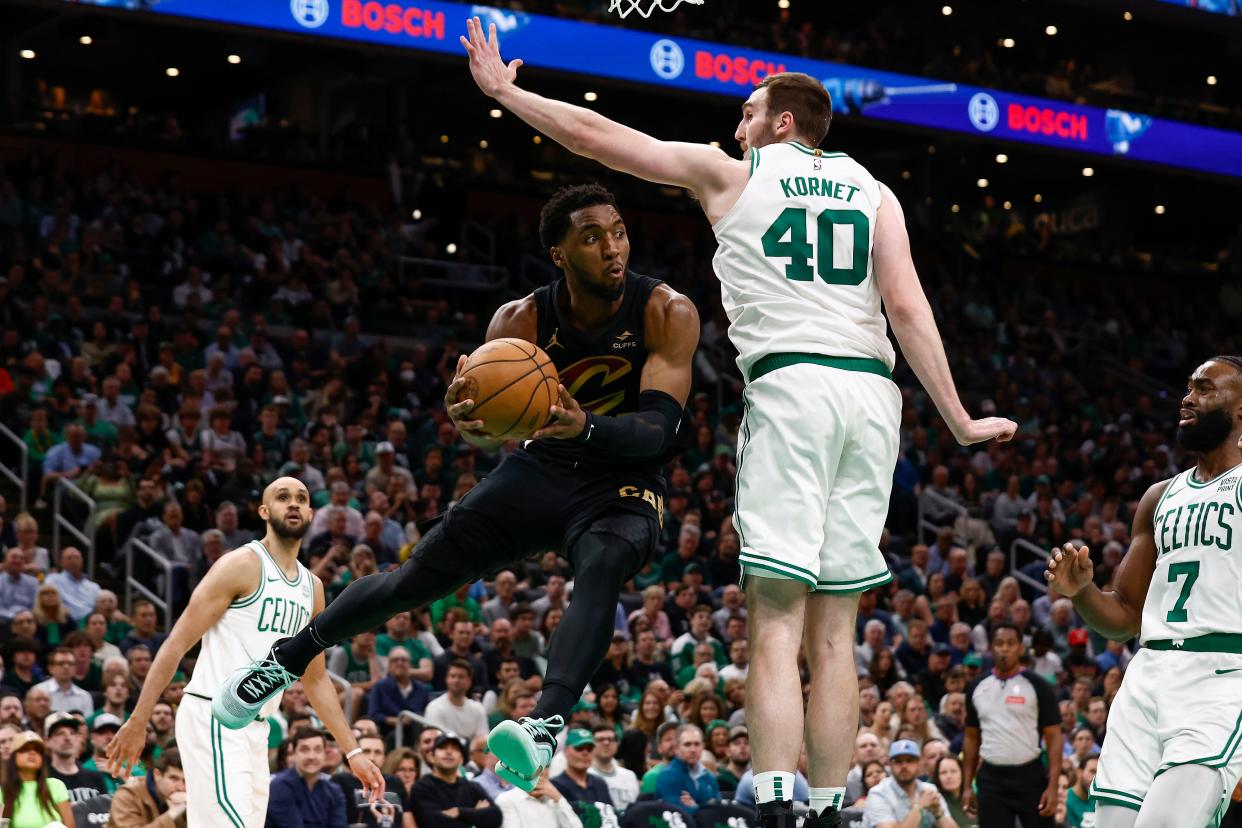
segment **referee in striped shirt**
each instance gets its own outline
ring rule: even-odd
[[[1052,687],[1043,679],[1020,665],[1025,646],[1018,626],[1006,622],[995,625],[992,632],[991,649],[995,667],[991,674],[978,677],[967,689],[967,722],[964,740],[962,805],[969,810],[976,806],[970,784],[978,766],[977,810],[980,828],[1015,828],[1015,817],[1023,828],[1053,828],[1058,795],[1058,779],[1062,756],[1062,738],[1059,709]],[[1047,768],[1041,760],[1041,736],[1048,757]]]

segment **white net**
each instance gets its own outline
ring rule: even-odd
[[[609,11],[617,13],[623,19],[632,12],[636,12],[645,18],[649,18],[655,11],[670,12],[676,9],[680,4],[685,3],[691,5],[703,5],[704,0],[610,0]]]

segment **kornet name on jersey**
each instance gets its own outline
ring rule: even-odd
[[[279,639],[294,635],[308,624],[313,612],[314,598],[311,573],[299,562],[297,578],[291,582],[259,540],[244,545],[257,556],[261,564],[260,580],[255,591],[232,602],[220,619],[203,635],[201,653],[186,691],[210,699],[237,669],[249,667],[254,660],[263,658]],[[264,719],[278,708],[282,694],[278,694],[265,705],[260,714]]]
[[[1141,642],[1156,640],[1182,640],[1212,633],[1242,633],[1242,567],[1235,544],[1242,544],[1242,466],[1237,466],[1206,483],[1196,481],[1194,468],[1177,475],[1170,482],[1155,509],[1153,528],[1157,556],[1156,565],[1146,598],[1141,625]]]
[[[751,150],[751,178],[734,208],[712,227],[719,243],[713,266],[721,284],[723,305],[730,321],[729,337],[739,352],[738,364],[746,377],[755,362],[768,354],[796,352],[877,359],[892,370],[895,358],[873,273],[872,251],[881,187],[866,169],[843,153],[826,152],[791,142]]]

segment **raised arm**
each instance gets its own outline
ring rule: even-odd
[[[308,702],[328,730],[332,734],[343,753],[348,754],[358,747],[351,728],[342,711],[335,686],[327,676],[324,664],[324,657],[321,652],[309,664],[302,679]],[[384,797],[385,781],[379,769],[365,756],[358,754],[348,760],[349,769],[361,783],[371,802],[378,802]],[[323,583],[317,577],[314,582],[314,617],[323,611],[325,604]]]
[[[535,129],[576,154],[591,158],[611,168],[652,182],[689,188],[705,203],[726,191],[734,179],[735,167],[747,167],[717,148],[706,145],[662,141],[606,118],[588,109],[543,97],[516,87],[517,69],[524,63],[519,59],[506,63],[501,59],[495,25],[491,25],[486,36],[478,17],[468,20],[469,37],[462,37],[461,42],[468,53],[471,72],[480,89]]]
[[[954,384],[939,332],[929,303],[922,288],[912,259],[903,211],[892,191],[881,183],[881,199],[873,245],[874,273],[888,319],[904,356],[958,442],[967,445],[995,438],[999,441],[1010,440],[1016,431],[1016,423],[1003,418],[972,419],[961,402]]]
[[[147,726],[153,707],[171,680],[185,654],[222,617],[232,600],[253,593],[262,576],[261,565],[254,553],[244,547],[227,553],[211,568],[192,594],[187,608],[178,620],[153,661],[132,714],[109,744],[107,751],[107,771],[114,777],[124,778],[137,761],[145,744]]]
[[[1075,609],[1092,629],[1113,640],[1125,641],[1139,634],[1146,595],[1155,569],[1157,554],[1154,538],[1154,512],[1170,481],[1162,481],[1149,487],[1141,500],[1134,519],[1131,546],[1120,562],[1110,589],[1102,590],[1093,583],[1093,567],[1088,546],[1075,547],[1071,542],[1053,551],[1049,558],[1045,577],[1056,591],[1072,599]]]

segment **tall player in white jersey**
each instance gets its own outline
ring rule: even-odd
[[[181,753],[186,782],[185,812],[189,825],[213,828],[258,828],[266,822],[270,779],[267,753],[269,725],[265,718],[281,703],[278,693],[253,723],[240,730],[223,729],[211,716],[211,695],[236,669],[249,667],[255,655],[266,654],[277,639],[296,633],[325,605],[323,585],[297,560],[301,540],[311,525],[312,511],[306,487],[295,478],[281,477],[266,487],[259,513],[267,523],[266,535],[224,555],[210,568],[153,661],[134,711],[109,746],[107,757],[110,774],[124,777],[144,748],[150,713],[188,650],[201,639],[203,646],[176,717],[176,740]],[[334,685],[327,678],[321,654],[302,677],[309,703],[349,757],[350,768],[374,800],[383,796],[384,776],[361,752],[342,711]]]
[[[1089,626],[1111,639],[1125,641],[1138,635],[1143,646],[1132,660],[1107,719],[1107,736],[1090,796],[1097,802],[1097,828],[1201,827],[1218,823],[1242,772],[1242,529],[1242,356],[1217,356],[1198,367],[1190,377],[1178,427],[1179,444],[1199,454],[1195,467],[1150,487],[1141,499],[1134,518],[1131,545],[1107,590],[1094,586],[1090,549],[1070,543],[1051,555],[1045,577],[1060,594],[1068,596]]]
[[[821,83],[803,74],[770,76],[747,100],[735,135],[745,156],[740,161],[709,145],[660,141],[589,110],[533,94],[515,85],[520,59],[506,64],[499,53],[494,25],[486,36],[477,18],[468,22],[469,38],[462,38],[478,87],[525,122],[577,154],[649,181],[692,189],[720,242],[714,262],[746,386],[735,512],[748,605],[752,659],[747,695],[757,806],[765,828],[794,825],[791,790],[804,736],[808,747],[813,828],[837,825],[857,722],[858,696],[852,649],[859,592],[891,579],[877,546],[884,524],[898,446],[900,395],[890,378],[895,354],[887,338],[882,303],[906,358],[957,440],[963,444],[1011,437],[1017,425],[1001,418],[972,420],[957,397],[935,322],[911,260],[902,210],[891,192],[846,155],[815,149],[827,134],[832,104]],[[805,720],[797,658],[803,643],[814,675]]]

